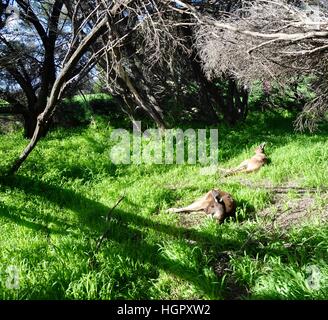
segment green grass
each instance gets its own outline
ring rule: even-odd
[[[201,165],[115,165],[108,160],[112,144],[109,139],[112,128],[98,120],[86,128],[58,129],[42,140],[16,176],[0,178],[0,299],[305,299],[328,299],[328,268],[327,264],[328,224],[323,219],[327,209],[327,196],[319,187],[328,187],[328,152],[327,127],[316,135],[296,134],[292,128],[292,117],[255,114],[245,123],[234,128],[220,127],[220,167],[233,166],[252,154],[254,146],[263,141],[269,142],[267,150],[272,162],[257,173],[220,179],[217,175],[201,175]],[[267,207],[274,213],[276,204],[272,204],[275,193],[256,184],[277,186],[290,182],[304,188],[315,187],[317,191],[308,195],[314,198],[310,219],[304,219],[284,229],[274,222],[267,228],[268,220],[259,213]],[[188,204],[214,186],[232,193],[238,203],[237,218],[218,225],[204,216],[199,223],[188,226],[182,222],[179,215],[165,213],[163,209]],[[3,170],[27,143],[19,132],[0,136],[0,165]],[[305,282],[310,276],[308,266],[314,266],[320,270],[320,286],[312,289]],[[19,288],[9,289],[7,283],[9,266],[15,266],[19,272]],[[288,207],[288,201],[300,197],[291,190],[281,202]],[[107,215],[123,193],[125,197],[106,222]],[[106,230],[106,237],[97,251],[96,249],[99,239]]]

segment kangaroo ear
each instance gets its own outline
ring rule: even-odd
[[[264,142],[260,144],[260,146],[262,149],[266,146],[266,142]]]
[[[219,195],[218,191],[214,190],[211,191],[211,193],[213,198],[216,202],[220,202],[218,200]]]

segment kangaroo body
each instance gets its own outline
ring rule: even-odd
[[[224,169],[220,169],[218,170],[222,171],[224,176],[232,175],[238,173],[246,172],[247,173],[253,172],[258,170],[269,161],[264,151],[265,143],[263,143],[255,149],[255,155],[249,159],[243,161],[240,165],[235,168],[229,169],[228,170]]]
[[[223,222],[225,218],[229,216],[233,216],[235,214],[236,206],[235,202],[230,194],[226,192],[219,190],[213,189],[197,200],[188,206],[180,208],[171,208],[166,211],[178,213],[183,212],[203,211],[207,214],[211,216],[219,222]]]

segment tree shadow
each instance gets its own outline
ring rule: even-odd
[[[58,222],[57,219],[52,219],[54,218],[48,216],[47,221],[43,221],[40,217],[37,217],[37,221],[32,221],[32,217],[35,216],[35,212],[31,210],[25,208],[22,214],[22,210],[13,206],[4,205],[0,203],[0,217],[4,218],[16,224],[30,229],[37,232],[43,232],[46,236],[51,233],[55,234],[66,235],[69,233],[65,230],[54,228],[50,228],[48,225],[49,222]],[[69,224],[65,224],[66,227],[69,227]],[[62,226],[64,224],[61,222]]]
[[[87,231],[86,225],[89,223],[92,228],[97,222],[101,216],[105,214],[108,209],[105,205],[91,199],[89,199],[78,193],[72,190],[59,187],[56,185],[44,182],[39,180],[35,180],[25,176],[15,175],[16,176],[0,177],[0,189],[6,188],[22,190],[26,195],[30,195],[54,204],[57,206],[59,210],[63,208],[70,210],[77,214],[79,221],[86,224],[83,231]],[[40,211],[39,217],[46,220],[47,223],[54,223],[60,228],[70,228],[73,226],[66,221],[57,217],[47,215],[45,218]],[[24,210],[30,218],[36,218],[37,214],[31,210],[27,210],[24,207]],[[14,212],[18,215],[18,209],[13,208]]]
[[[146,230],[151,229],[175,239],[179,239],[187,242],[189,247],[200,247],[202,251],[215,250],[219,251],[232,250],[241,246],[245,233],[239,240],[225,239],[219,231],[219,237],[200,230],[184,228],[156,221],[150,218],[117,209],[111,212],[107,222],[102,218],[110,212],[109,207],[86,197],[72,190],[62,188],[41,181],[37,181],[23,176],[12,177],[0,179],[1,188],[8,187],[22,190],[28,195],[40,197],[61,207],[74,211],[79,217],[79,225],[75,227],[81,229],[86,236],[96,239],[105,232],[106,239],[118,243],[125,255],[133,260],[151,264],[155,270],[163,270],[180,278],[192,283],[207,295],[214,296],[224,296],[224,292],[219,292],[220,287],[216,287],[217,293],[213,295],[213,280],[208,278],[198,270],[187,266],[181,262],[162,255],[157,244],[149,243],[145,240],[147,236]],[[18,214],[18,209],[8,207],[1,211],[1,216],[11,220],[15,223],[31,229],[37,232],[55,233],[64,235],[68,234],[65,227],[72,227],[61,220],[51,216],[46,218],[34,211],[24,210],[24,216]],[[38,222],[29,221],[32,216],[39,216]],[[51,221],[57,228],[48,228],[47,225]],[[94,255],[95,247],[89,255]]]
[[[94,239],[93,244],[104,233],[106,241],[117,243],[123,255],[137,262],[150,264],[154,272],[158,275],[158,270],[162,270],[179,278],[191,283],[207,296],[226,299],[245,299],[249,298],[250,290],[246,284],[235,279],[233,274],[229,269],[229,260],[222,259],[223,252],[229,252],[234,255],[243,253],[254,259],[263,259],[267,256],[281,256],[281,263],[289,263],[290,250],[269,246],[280,235],[259,233],[253,235],[243,229],[238,229],[238,235],[232,238],[225,236],[229,229],[230,222],[217,226],[214,233],[199,229],[179,227],[172,224],[157,221],[155,216],[146,217],[117,208],[111,213],[111,208],[97,201],[88,198],[75,191],[63,188],[22,176],[8,178],[0,178],[0,188],[15,188],[23,191],[28,195],[40,197],[60,207],[74,211],[80,218],[75,226],[53,216],[44,216],[40,213],[30,210],[22,210],[9,206],[0,204],[0,216],[1,216],[36,232],[41,232],[46,235],[51,234],[67,235],[71,232],[65,229],[79,228],[87,238]],[[177,259],[173,259],[161,251],[158,244],[147,240],[148,229],[166,235],[165,239],[174,239],[182,241],[190,248],[199,248],[201,253],[212,252],[211,257],[217,255],[217,259],[208,262],[218,278],[218,282],[225,277],[225,285],[213,284],[213,278],[208,277],[197,267],[192,267]],[[319,236],[304,244],[310,253],[315,250],[317,245],[321,240]],[[100,249],[102,256],[111,255],[111,249],[105,243]],[[89,256],[93,258],[97,246],[88,244]],[[300,260],[300,265],[304,263],[301,252],[292,257]],[[134,207],[133,201],[127,199],[129,206]],[[55,227],[48,227],[49,222],[54,223]],[[306,236],[312,235],[313,231],[309,230]],[[109,214],[107,222],[102,218]],[[91,269],[98,270],[97,263]],[[128,289],[122,288],[121,293]],[[38,217],[36,221],[31,218]],[[55,294],[60,295],[59,291]],[[297,247],[297,243],[293,244]]]

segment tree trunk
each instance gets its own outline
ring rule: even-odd
[[[246,89],[239,89],[234,79],[228,79],[228,86],[226,98],[226,107],[224,111],[224,117],[227,122],[231,125],[235,125],[239,121],[245,120],[248,112],[248,93]]]
[[[24,122],[24,137],[30,139],[32,138],[36,127],[37,121],[37,115],[30,113],[25,113],[27,114],[23,114]]]
[[[231,125],[234,125],[236,121],[235,117],[234,98],[234,81],[230,79],[228,82],[228,87],[226,99],[226,106],[225,110],[224,115],[225,120]]]
[[[194,47],[192,40],[194,36],[193,31],[191,27],[184,26],[180,29],[188,41],[189,48],[193,48],[190,59],[191,61],[191,65],[194,76],[200,86],[200,90],[199,99],[200,107],[202,114],[202,120],[210,124],[217,124],[219,120],[217,111],[219,106],[219,95],[218,88],[215,87],[214,83],[206,79],[200,63],[197,61],[199,60],[198,53]],[[186,23],[192,22],[190,20],[190,16],[186,14],[182,15]]]
[[[162,131],[166,128],[166,124],[163,118],[163,111],[159,106],[155,97],[151,94],[149,89],[144,78],[135,65],[131,65],[132,73],[134,77],[130,76],[122,64],[118,64],[116,72],[118,76],[116,80],[120,85],[122,89],[122,96],[125,101],[134,101],[134,105],[142,108],[153,120]],[[117,58],[121,58],[121,53],[115,49],[112,51],[116,53]]]
[[[0,112],[1,114],[10,115],[19,115],[23,117],[24,135],[24,137],[29,139],[32,138],[34,132],[36,127],[37,121],[37,115],[29,110],[33,110],[31,108],[29,109],[21,105],[17,104],[15,105],[10,105],[6,107],[1,107]]]
[[[20,156],[14,163],[10,170],[9,169],[9,174],[13,174],[16,173],[24,161],[25,161],[36,145],[41,136],[42,132],[42,128],[44,123],[44,114],[42,114],[38,116],[37,121],[33,135],[29,143]]]
[[[192,62],[192,63],[195,75],[200,85],[200,90],[199,97],[200,107],[202,111],[202,117],[205,122],[211,125],[212,124],[217,124],[219,120],[218,116],[215,110],[218,107],[213,104],[210,96],[211,96],[210,86],[212,85],[204,76],[201,69],[199,64],[195,61]],[[217,102],[216,100],[215,98],[215,102]]]
[[[25,113],[24,115],[23,113],[24,123],[24,137],[30,139],[32,138],[35,131],[37,125],[37,121],[38,115],[37,115],[34,113]],[[43,127],[42,129],[42,133],[39,135],[44,138],[49,131],[52,123],[52,119],[49,119]]]

